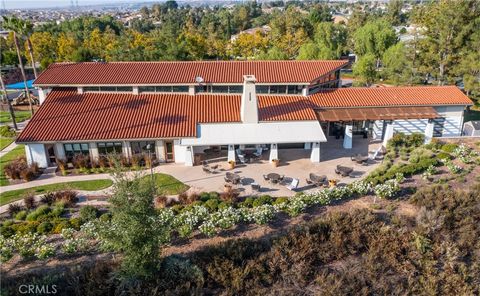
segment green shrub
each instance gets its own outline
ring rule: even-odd
[[[39,207],[34,211],[27,215],[26,220],[29,221],[36,221],[46,216],[51,212],[51,208],[47,205],[43,205]]]
[[[71,223],[70,225],[69,219],[65,218],[57,218],[53,220],[54,225],[52,231],[52,232],[56,234],[60,234],[61,233],[63,229],[72,228]]]
[[[19,212],[15,215],[15,219],[18,220],[25,220],[25,219],[27,216],[27,211],[23,210]]]
[[[98,214],[98,209],[93,206],[89,205],[81,207],[79,214],[80,214],[80,218],[84,221],[89,221],[97,218]]]
[[[434,157],[433,156],[433,152],[430,150],[423,148],[418,148],[414,150],[411,152],[409,160],[411,163],[418,163],[421,159]]]
[[[56,204],[52,211],[51,212],[51,216],[58,217],[60,217],[64,212],[64,208],[63,204],[59,203],[61,204]]]
[[[75,230],[79,230],[81,225],[82,225],[82,222],[81,218],[77,217],[78,218],[72,218],[69,220],[70,224]]]
[[[436,156],[438,159],[444,159],[451,160],[452,158],[452,157],[449,153],[443,152],[438,153]]]
[[[441,148],[441,150],[448,153],[452,153],[458,146],[457,144],[451,143],[446,143],[448,144],[444,144]]]
[[[253,207],[253,203],[254,199],[253,197],[247,197],[241,204],[242,207],[246,207],[249,208]]]
[[[12,227],[15,231],[16,233],[21,234],[31,233],[35,233],[40,222],[36,221],[30,221],[28,222],[23,222],[12,225]]]
[[[37,233],[42,234],[48,234],[53,228],[53,224],[47,221],[46,221],[39,224],[36,229]]]
[[[218,199],[208,199],[204,204],[204,205],[210,212],[214,212],[218,209],[219,201]]]
[[[268,195],[263,195],[254,199],[252,206],[255,207],[256,207],[267,204],[271,205],[273,201],[272,197]]]
[[[10,226],[8,226],[2,225],[0,228],[0,235],[4,236],[5,237],[9,237],[14,235],[15,234],[15,230]]]
[[[107,212],[108,213],[103,213],[99,218],[101,221],[106,222],[110,221],[112,216],[111,213]]]
[[[286,197],[279,197],[275,199],[273,203],[274,205],[281,204],[287,202],[288,202],[288,198]]]

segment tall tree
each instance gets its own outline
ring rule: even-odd
[[[397,26],[403,23],[405,19],[405,15],[403,14],[402,9],[404,5],[404,1],[402,0],[390,0],[387,6],[387,11],[386,15],[387,19],[392,25]]]
[[[29,104],[31,115],[33,116],[34,113],[32,101],[31,99],[26,77],[25,72],[21,51],[17,34],[17,31],[20,31],[22,26],[21,22],[19,19],[12,17],[7,17],[3,16],[4,20],[3,25],[5,29],[10,30],[13,34],[13,39],[18,58],[19,64],[19,68],[20,68],[24,84],[25,95]]]
[[[417,48],[421,65],[420,70],[435,77],[440,85],[450,82],[454,82],[456,78],[455,69],[465,51],[465,47],[469,45],[469,40],[473,33],[480,31],[480,2],[476,0],[442,0],[420,7],[414,14],[414,20],[417,25],[423,28],[423,38],[418,41]],[[471,48],[472,51],[478,51],[478,48]]]
[[[391,81],[396,85],[400,85],[411,84],[412,80],[412,65],[411,61],[407,58],[407,50],[405,46],[401,41],[386,50],[383,56],[382,60],[383,70],[381,73],[383,77]]]
[[[9,99],[8,98],[8,94],[6,90],[5,86],[1,72],[0,73],[0,85],[4,96],[7,103],[10,115],[12,119],[13,126],[15,130],[18,130],[18,126],[17,125],[15,116],[13,108]]]
[[[368,54],[372,54],[377,60],[377,69],[380,65],[380,60],[386,50],[391,46],[397,42],[397,38],[396,34],[391,25],[386,21],[384,20],[368,21],[364,26],[360,28],[354,33],[355,47],[355,53],[360,56]]]
[[[360,78],[361,83],[367,86],[369,86],[374,83],[377,77],[376,64],[376,57],[372,53],[368,53],[358,59],[353,68],[353,74]]]

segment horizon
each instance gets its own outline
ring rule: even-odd
[[[25,0],[16,1],[10,0],[4,0],[6,10],[7,9],[30,9],[53,8],[67,8],[71,6],[71,0],[43,0],[45,1]],[[122,4],[133,4],[144,3],[165,2],[165,0],[78,0],[74,0],[75,4],[78,1],[79,6],[101,5]]]

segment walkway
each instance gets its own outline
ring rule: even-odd
[[[15,142],[14,140],[13,142],[2,150],[0,152],[0,157],[2,157],[6,154],[14,149],[18,146]]]

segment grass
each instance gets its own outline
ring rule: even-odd
[[[27,192],[31,192],[35,194],[40,194],[52,191],[56,191],[64,189],[80,190],[91,191],[101,190],[112,186],[113,181],[109,179],[97,179],[99,180],[81,181],[77,181],[60,183],[38,186],[33,188],[21,189],[3,192],[0,197],[0,205],[4,205],[13,201],[20,200]]]
[[[172,176],[167,174],[155,173],[154,175],[155,185],[157,192],[157,194],[162,195],[173,195],[182,193],[189,189],[189,186],[181,182]],[[142,177],[142,181],[149,182],[151,179],[151,175],[147,175]]]
[[[9,182],[4,173],[3,169],[6,164],[20,156],[24,156],[25,154],[25,150],[24,145],[18,145],[18,146],[0,158],[0,186],[5,186],[9,185]]]
[[[14,138],[10,137],[1,137],[0,140],[0,151],[2,150],[11,144],[14,140]]]
[[[32,116],[31,115],[30,111],[14,111],[16,120],[17,122],[21,122],[26,120],[30,118]],[[8,123],[12,121],[11,118],[10,113],[7,111],[0,111],[0,123]]]

